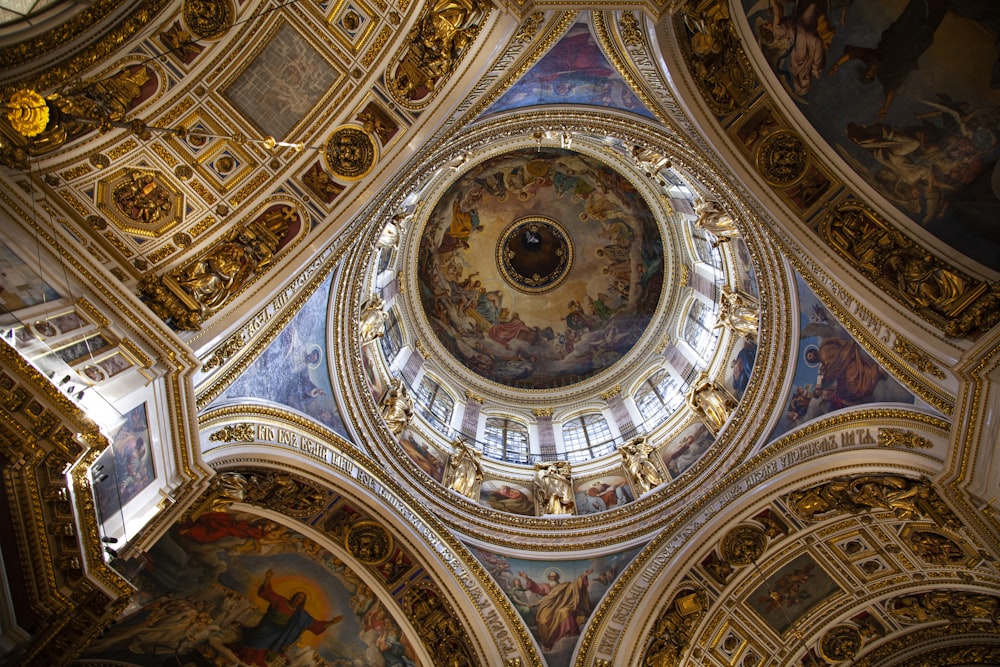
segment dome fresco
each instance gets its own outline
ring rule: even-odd
[[[544,147],[515,150],[480,162],[462,175],[441,195],[426,221],[420,241],[417,277],[423,311],[438,340],[462,365],[487,380],[515,388],[548,389],[575,384],[609,368],[630,351],[649,324],[659,303],[664,276],[663,243],[653,211],[628,180],[595,157],[564,149]]]

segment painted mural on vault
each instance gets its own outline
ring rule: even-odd
[[[5,244],[0,243],[0,308],[6,311],[11,311],[60,298],[59,294],[52,288],[20,257]]]
[[[626,354],[639,339],[656,309],[664,274],[662,242],[653,213],[630,182],[594,158],[568,150],[531,148],[500,155],[474,166],[443,194],[428,218],[421,239],[418,275],[422,306],[438,339],[465,367],[487,379],[510,386],[537,389],[559,387],[583,380],[611,366]],[[497,268],[510,246],[502,246],[505,231],[513,224],[538,217],[554,221],[569,240],[569,248],[558,251],[571,254],[564,278],[545,293],[537,293],[504,277]],[[520,234],[514,241],[525,244],[524,256],[534,252]]]
[[[771,440],[803,424],[843,408],[872,403],[915,403],[915,397],[896,380],[863,349],[823,305],[797,272],[795,276],[799,305],[800,335],[796,365],[791,395],[783,413],[771,437]]]
[[[318,667],[353,667],[360,664],[393,667],[415,667],[419,662],[406,635],[375,595],[345,563],[319,545],[295,531],[253,514],[218,512],[204,512],[195,521],[174,527],[147,553],[145,566],[138,576],[138,590],[125,614],[99,639],[92,644],[83,658],[122,661],[115,664],[149,665],[229,665],[243,667],[277,667],[281,665],[312,665]]]
[[[575,24],[557,43],[488,110],[487,114],[531,106],[557,104],[586,104],[632,112],[652,118],[651,114],[608,61],[587,23],[581,22]]]
[[[567,667],[582,631],[589,617],[619,574],[640,551],[641,547],[595,558],[570,561],[536,561],[509,557],[471,547],[471,551],[498,583],[524,621],[541,648],[548,667]]]
[[[783,633],[810,610],[830,595],[841,590],[839,586],[813,558],[806,552],[783,566],[756,589],[749,597],[748,602],[776,632]]]
[[[236,402],[269,402],[288,407],[313,419],[344,437],[349,437],[333,397],[326,350],[327,308],[332,278],[327,278],[279,335],[236,381],[229,387],[215,405]]]
[[[742,0],[746,15],[761,51],[780,82],[810,123],[860,175],[903,213],[958,250],[992,268],[1000,266],[1000,238],[996,224],[1000,203],[1000,56],[996,48],[1000,26],[1000,3],[978,0],[885,0],[878,2],[807,0]]]

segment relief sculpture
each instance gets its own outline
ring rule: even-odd
[[[182,330],[199,330],[203,322],[226,305],[237,293],[271,264],[278,249],[289,236],[292,222],[297,222],[298,215],[291,206],[284,206],[272,209],[250,224],[236,229],[209,249],[200,257],[162,276],[148,275],[139,282],[140,295],[155,313],[176,328]]]

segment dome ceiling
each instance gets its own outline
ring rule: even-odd
[[[634,186],[606,163],[577,152],[555,148],[525,148],[495,156],[470,168],[444,191],[427,220],[420,238],[418,276],[422,309],[437,339],[461,365],[485,379],[511,387],[546,389],[574,384],[608,369],[631,350],[653,318],[663,285],[663,244],[653,212]]]

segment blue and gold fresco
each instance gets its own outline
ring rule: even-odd
[[[568,561],[538,561],[509,557],[471,547],[471,551],[498,583],[524,621],[541,648],[548,667],[567,667],[582,631],[589,617],[619,574],[640,551],[640,547],[610,555],[588,559]]]
[[[997,51],[1000,3],[980,0],[885,0],[878,2],[807,0],[742,0],[746,16],[764,58],[799,110],[846,162],[895,207],[943,241],[990,268],[1000,267],[1000,228],[996,222],[1000,208],[1000,67]]]
[[[138,590],[125,614],[100,638],[92,643],[84,657],[140,666],[185,665],[222,665],[268,667],[284,664],[304,664],[342,667],[380,664],[413,667],[420,664],[410,640],[368,586],[346,564],[317,543],[284,526],[252,514],[208,511],[188,523],[175,526],[145,555],[146,564],[138,579]]]
[[[580,104],[619,109],[652,118],[651,114],[608,61],[593,35],[589,24],[581,22],[574,25],[565,36],[501,97],[486,113],[493,113],[532,106],[558,104]]]
[[[859,405],[877,403],[915,403],[915,397],[874,360],[850,335],[822,304],[800,276],[795,274],[799,305],[800,337],[792,392],[783,414],[771,437],[773,439],[800,425],[841,409]]]
[[[349,440],[349,436],[333,397],[326,348],[327,311],[331,278],[328,278],[307,301],[287,326],[240,378],[233,383],[217,401],[216,405],[233,402],[269,402],[290,408],[311,418]]]

